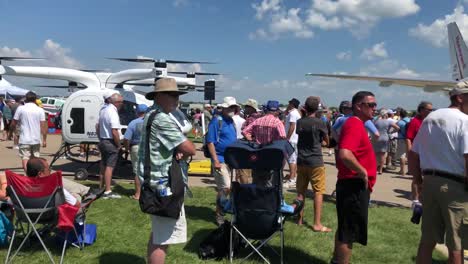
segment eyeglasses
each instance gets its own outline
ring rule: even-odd
[[[359,104],[361,105],[365,105],[370,108],[375,108],[377,107],[377,103],[373,102],[363,102]]]
[[[430,112],[434,111],[434,109],[430,109],[424,108],[423,109]]]

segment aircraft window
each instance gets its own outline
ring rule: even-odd
[[[55,99],[49,99],[48,104],[53,105],[55,103]]]
[[[72,108],[71,112],[70,113],[70,117],[73,121],[73,125],[70,128],[70,132],[73,134],[84,134],[85,132],[85,128],[84,124],[85,120],[85,109],[83,108]]]
[[[43,104],[46,104],[48,99],[46,98],[42,98],[40,99]]]

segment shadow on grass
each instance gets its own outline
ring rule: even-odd
[[[201,182],[205,184],[216,184],[215,180],[213,179],[209,179],[203,178],[205,179],[201,179]]]
[[[284,259],[285,263],[310,263],[325,264],[329,262],[319,259],[301,250],[286,246],[284,248]],[[191,253],[198,254],[199,245],[215,228],[211,229],[201,229],[194,233],[190,241],[189,240],[184,248],[184,250]],[[280,263],[280,258],[272,249],[267,247],[263,247],[260,251],[271,263]],[[239,253],[234,259],[239,261],[248,255],[253,249],[249,246],[242,249]],[[258,260],[260,264],[264,262],[261,257],[254,253],[249,259],[254,260]],[[280,246],[271,246],[276,252],[280,252]],[[225,260],[228,261],[227,257]]]
[[[214,223],[215,218],[214,205],[213,208],[207,207],[188,205],[184,205],[187,218],[191,220],[202,220],[208,222],[212,222]]]
[[[126,253],[114,252],[108,252],[101,254],[99,257],[99,263],[102,264],[127,263],[146,263],[146,260],[142,257]]]

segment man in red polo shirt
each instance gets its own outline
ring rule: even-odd
[[[339,143],[337,166],[338,170],[338,179],[336,185],[336,204],[338,220],[338,227],[335,237],[335,248],[333,258],[331,263],[349,263],[352,252],[352,246],[355,241],[363,245],[367,245],[368,202],[369,204],[370,193],[376,181],[377,167],[374,151],[365,128],[364,123],[372,118],[377,105],[373,92],[361,91],[353,95],[352,102],[353,115],[347,119],[342,127]]]
[[[407,128],[406,136],[407,150],[407,156],[412,148],[413,142],[421,126],[423,121],[433,110],[432,103],[426,101],[422,101],[418,106],[417,111],[417,115],[411,119],[410,123],[408,123]],[[415,184],[412,184],[412,192],[413,206],[419,203],[419,192],[420,194],[419,186]],[[415,174],[409,170],[408,170],[409,174]],[[410,166],[409,163],[411,161],[408,161],[408,167]]]

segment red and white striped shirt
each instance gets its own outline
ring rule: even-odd
[[[242,131],[244,135],[250,135],[257,143],[262,144],[267,144],[273,141],[286,138],[286,135],[284,125],[278,118],[271,114],[268,114],[263,117],[257,119],[249,125]]]

